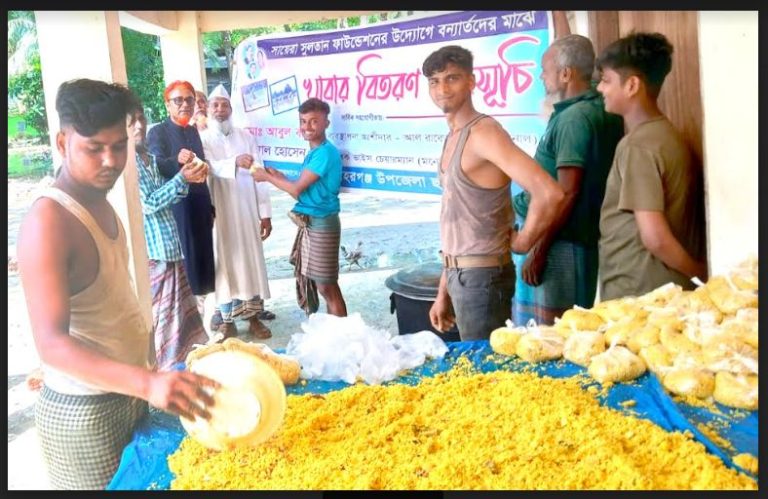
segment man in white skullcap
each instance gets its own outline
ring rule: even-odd
[[[220,84],[208,95],[208,128],[200,134],[206,158],[210,164],[212,174],[208,178],[211,197],[217,213],[213,231],[215,264],[215,288],[216,310],[211,322],[212,332],[221,332],[226,337],[236,336],[237,330],[234,319],[249,320],[249,332],[254,338],[263,339],[271,337],[271,331],[259,319],[274,319],[274,314],[264,310],[264,299],[270,298],[267,273],[262,243],[272,232],[269,182],[254,182],[249,170],[252,165],[263,166],[254,136],[242,129],[233,126],[231,120],[232,110],[228,91]]]

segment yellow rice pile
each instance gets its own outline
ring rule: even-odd
[[[285,424],[272,439],[258,447],[225,452],[210,451],[188,437],[167,461],[175,477],[171,489],[264,489],[315,490],[344,489],[643,489],[757,489],[756,481],[727,467],[687,433],[667,432],[652,423],[599,405],[594,396],[580,387],[578,378],[555,379],[528,373],[501,371],[482,374],[469,374],[465,364],[446,374],[424,379],[419,386],[398,385],[382,386],[357,385],[324,395],[289,396]]]

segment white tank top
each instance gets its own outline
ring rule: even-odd
[[[70,297],[70,335],[95,350],[115,360],[133,365],[149,368],[153,363],[151,358],[151,330],[144,321],[129,271],[126,237],[122,223],[113,211],[118,227],[118,236],[114,239],[109,238],[86,209],[65,192],[56,188],[47,188],[38,196],[53,199],[75,216],[86,228],[96,244],[99,260],[99,268],[96,278],[89,286]],[[42,367],[45,385],[57,392],[75,395],[98,394],[107,392],[43,363]]]

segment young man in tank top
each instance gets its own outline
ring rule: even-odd
[[[36,347],[46,380],[35,407],[35,422],[51,484],[56,489],[103,489],[111,480],[119,464],[123,448],[130,442],[134,430],[147,411],[147,403],[176,415],[211,417],[206,407],[214,403],[207,390],[218,385],[211,380],[186,371],[154,372],[150,328],[144,321],[128,269],[128,250],[124,228],[106,197],[126,165],[128,150],[127,118],[136,96],[123,85],[85,79],[63,82],[55,99],[61,127],[55,142],[64,162],[52,189],[45,190],[34,203],[20,227],[18,246],[19,269]]]
[[[429,55],[423,64],[422,71],[427,78],[430,95],[433,101],[445,114],[450,130],[445,140],[438,173],[443,190],[440,223],[442,255],[444,268],[435,301],[430,311],[430,320],[437,331],[446,331],[456,324],[462,340],[488,339],[493,329],[502,326],[509,317],[514,290],[515,272],[509,252],[526,253],[551,223],[564,200],[563,190],[539,165],[514,143],[498,121],[475,110],[471,98],[475,83],[472,53],[461,46],[445,46]],[[532,195],[526,225],[520,232],[514,232],[510,190],[510,183],[513,179]]]

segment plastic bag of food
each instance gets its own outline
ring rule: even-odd
[[[588,366],[593,356],[604,352],[606,348],[603,334],[598,331],[578,331],[573,333],[564,341],[563,356],[564,358],[576,364],[584,367]]]
[[[703,363],[710,369],[714,371],[726,371],[739,374],[758,374],[758,350],[747,344],[735,338],[723,337],[716,337],[702,346],[702,355]]]
[[[497,353],[510,356],[516,354],[517,343],[522,335],[526,334],[526,326],[521,326],[515,327],[511,321],[507,320],[505,326],[498,328],[491,332],[489,340],[492,350]]]
[[[707,291],[711,299],[720,310],[726,315],[731,315],[736,314],[739,309],[746,308],[756,308],[758,305],[758,297],[756,291],[746,290],[739,289],[727,276],[713,276],[706,284]]]
[[[662,378],[662,385],[670,392],[677,395],[692,396],[703,399],[711,396],[714,390],[715,382],[715,377],[714,373],[706,369],[694,367],[674,367],[667,372]]]
[[[741,309],[733,316],[724,319],[720,326],[724,335],[741,340],[746,343],[755,348],[759,348],[758,323],[757,313],[758,309],[754,308]]]
[[[664,327],[673,329],[681,332],[685,324],[683,316],[676,307],[668,306],[649,306],[645,308],[649,313],[646,319],[647,324],[653,325],[659,327],[660,329]]]
[[[634,353],[638,354],[640,350],[646,347],[660,343],[659,342],[659,329],[657,326],[646,324],[633,334],[631,335],[626,343],[627,347]]]
[[[682,333],[672,327],[666,326],[661,326],[659,332],[659,340],[662,345],[674,355],[681,353],[688,353],[695,352],[700,350],[700,346],[692,341]]]
[[[728,372],[722,371],[715,374],[715,386],[713,394],[713,398],[718,402],[724,405],[731,407],[749,410],[758,410],[758,376],[753,374],[746,375],[742,374],[735,374]]]
[[[734,268],[729,274],[730,279],[736,287],[742,290],[754,291],[758,291],[758,259],[753,255],[752,255]]]
[[[601,383],[628,381],[639,377],[646,372],[646,366],[643,360],[625,347],[617,345],[613,345],[603,353],[593,356],[588,368],[588,374]]]
[[[617,322],[629,318],[634,318],[641,319],[647,316],[648,312],[644,310],[636,298],[630,297],[624,297],[600,302],[592,308],[592,312],[600,316],[605,323]]]
[[[538,362],[548,360],[554,360],[562,357],[564,343],[564,339],[554,328],[546,326],[534,326],[527,328],[527,332],[521,336],[517,342],[516,349],[517,355],[528,362]]]
[[[667,372],[674,362],[674,355],[661,344],[655,344],[641,348],[638,354],[646,364],[649,370],[658,375],[662,375]]]
[[[669,282],[637,298],[637,301],[644,306],[653,306],[666,305],[678,297],[683,293],[682,286]]]
[[[565,311],[561,317],[556,319],[554,326],[555,330],[565,338],[574,331],[597,331],[605,322],[600,316],[589,310],[578,306]]]
[[[629,339],[640,331],[646,326],[646,322],[641,319],[630,318],[609,325],[605,330],[604,335],[606,346],[615,345],[613,344],[627,345]]]

